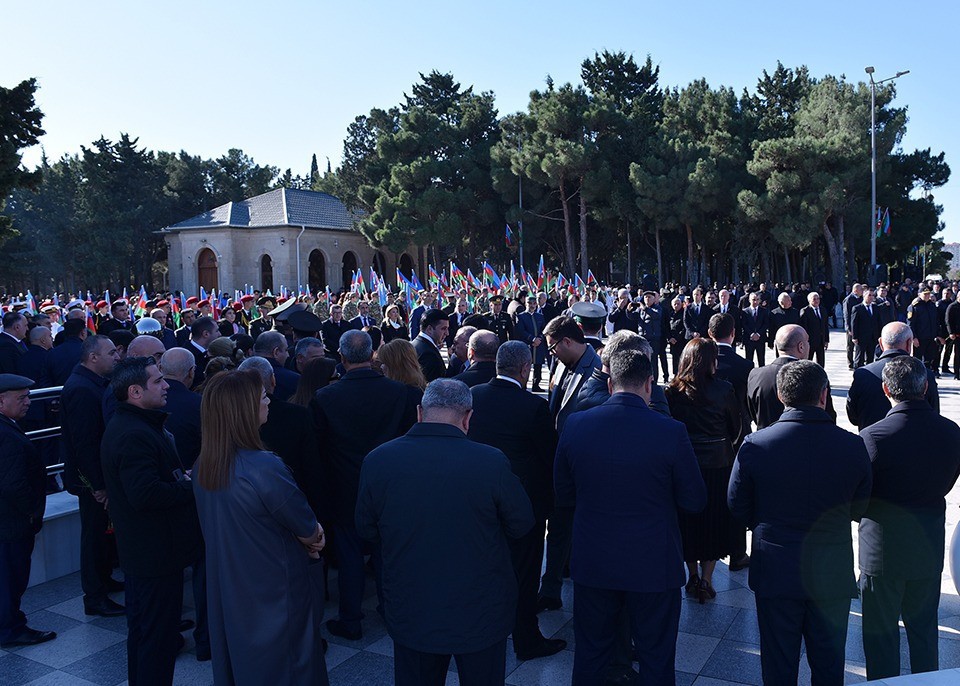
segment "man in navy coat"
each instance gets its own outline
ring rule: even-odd
[[[799,360],[783,366],[777,374],[777,393],[787,409],[776,423],[746,437],[733,466],[727,499],[733,516],[754,531],[748,584],[755,594],[760,636],[763,683],[780,686],[797,683],[801,644],[803,638],[814,683],[842,685],[847,624],[851,598],[857,596],[850,523],[863,515],[871,486],[870,462],[861,438],[837,427],[824,409],[829,392],[826,372],[813,361]]]
[[[611,398],[604,405],[570,415],[558,446],[555,467],[555,486],[558,505],[574,508],[571,573],[574,583],[574,628],[576,643],[573,671],[573,686],[602,684],[614,651],[618,613],[625,607],[631,616],[634,644],[640,668],[640,683],[656,685],[675,684],[674,667],[684,573],[677,510],[699,512],[706,506],[706,490],[685,426],[648,409],[653,378],[650,358],[642,352],[628,349],[615,354],[610,361]]]
[[[860,585],[863,604],[863,640],[868,680],[900,676],[899,621],[902,616],[910,650],[910,669],[912,674],[938,670],[938,609],[944,557],[945,523],[945,499],[960,475],[960,427],[937,413],[924,398],[930,372],[920,360],[905,354],[888,359],[882,369],[883,389],[893,407],[886,417],[860,432],[872,462],[873,484],[869,504],[859,526]]]
[[[546,346],[543,336],[543,332],[546,322],[542,313],[538,311],[537,306],[538,299],[536,295],[531,295],[526,298],[527,309],[517,315],[517,325],[515,329],[515,336],[530,346],[533,360],[533,384],[531,390],[535,392],[541,392],[542,369],[546,359]]]
[[[363,462],[356,508],[356,531],[365,539],[380,546],[383,563],[383,594],[386,625],[394,642],[395,683],[399,686],[443,684],[451,656],[455,656],[460,682],[469,686],[501,686],[505,678],[506,640],[515,622],[517,586],[507,541],[525,536],[535,524],[530,501],[504,453],[495,448],[468,440],[473,398],[465,384],[451,379],[438,379],[428,385],[418,409],[419,422],[401,437],[373,450]]]

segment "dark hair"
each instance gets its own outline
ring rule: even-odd
[[[237,350],[242,352],[245,357],[254,346],[254,340],[252,336],[244,333],[236,333],[229,337],[237,344]]]
[[[134,334],[127,330],[121,329],[117,329],[106,335],[117,347],[123,347],[125,350],[135,338]]]
[[[882,380],[888,391],[891,398],[898,403],[910,400],[919,400],[924,398],[928,381],[927,370],[923,363],[915,357],[908,355],[902,355],[890,359],[884,366],[882,372]]]
[[[788,407],[794,407],[816,405],[823,391],[828,385],[828,378],[825,370],[813,361],[805,360],[800,360],[784,365],[777,374],[776,381],[777,391],[783,404]]]
[[[428,309],[422,316],[420,324],[422,329],[435,326],[439,321],[448,321],[449,317],[446,313],[438,309]]]
[[[152,357],[129,357],[120,361],[115,365],[110,382],[110,390],[118,401],[123,402],[128,401],[128,390],[131,385],[146,387],[150,375],[147,370],[151,366],[156,366],[156,360]]]
[[[616,388],[633,387],[642,386],[652,375],[652,364],[649,356],[637,349],[628,349],[617,351],[609,360],[610,377],[612,385]]]
[[[336,363],[332,358],[321,357],[310,360],[301,371],[296,391],[289,401],[293,404],[300,405],[305,407],[309,405],[317,390],[328,385],[336,374]]]
[[[369,326],[362,329],[370,335],[373,349],[375,351],[380,348],[383,338],[381,329],[376,326]]]
[[[708,333],[711,339],[717,340],[726,338],[733,334],[735,330],[735,322],[733,318],[730,314],[722,313],[711,315],[708,326]]]
[[[116,300],[111,303],[110,307],[111,315],[119,308],[123,306],[128,306],[129,308],[129,303],[124,300],[120,299],[121,300]]]
[[[16,325],[21,318],[26,318],[19,312],[5,312],[2,317],[2,328],[9,328]]]
[[[82,343],[80,361],[85,362],[89,361],[91,355],[98,352],[100,344],[107,341],[110,341],[109,337],[104,335],[89,335]]]
[[[191,326],[191,338],[195,339],[203,337],[206,334],[215,330],[218,330],[218,326],[211,316],[205,315],[197,318]]]
[[[583,331],[572,317],[560,315],[551,320],[544,328],[543,333],[544,337],[549,336],[557,340],[564,338],[569,338],[577,343],[585,343]]]
[[[64,337],[78,337],[86,328],[86,323],[85,319],[67,319],[63,324],[63,329],[62,329]]]
[[[668,392],[685,394],[690,400],[698,403],[706,401],[705,393],[707,386],[714,377],[718,350],[717,344],[711,340],[703,338],[697,338],[689,340],[682,352],[677,374],[668,387]]]

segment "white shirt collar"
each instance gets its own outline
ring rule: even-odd
[[[432,338],[428,335],[422,331],[418,333],[418,338],[422,338],[428,341],[435,347],[439,350],[440,348]]]
[[[508,381],[514,384],[519,388],[523,389],[523,385],[515,379],[510,377],[501,375],[498,375],[494,378],[498,379]]]
[[[190,342],[195,348],[204,353],[206,353],[206,348],[203,347],[191,338]]]

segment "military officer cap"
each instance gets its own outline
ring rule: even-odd
[[[595,303],[585,302],[577,302],[572,307],[572,313],[575,319],[581,324],[588,323],[602,323],[606,316],[606,310],[600,305]]]
[[[0,393],[28,389],[36,383],[30,378],[14,374],[5,373],[0,375]]]
[[[648,290],[642,293],[643,296],[657,296],[658,294],[656,291]]]
[[[498,302],[502,302],[505,298],[501,295],[494,295],[490,297],[489,297],[488,301],[491,303]]]
[[[297,311],[301,311],[306,309],[305,305],[296,302],[295,298],[290,298],[266,314],[278,321],[286,321],[290,314]]]
[[[257,306],[262,307],[268,307],[272,309],[277,305],[275,299],[269,296],[263,296],[257,300]]]
[[[923,287],[920,292],[922,293],[927,292],[927,293],[932,292],[931,288],[929,287]]]
[[[295,331],[302,333],[316,334],[322,327],[322,322],[318,316],[307,310],[292,311],[287,318],[287,322],[292,326]]]

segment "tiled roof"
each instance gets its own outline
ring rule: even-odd
[[[355,217],[338,198],[325,193],[303,190],[281,188],[238,202],[232,202],[165,228],[164,231],[213,228],[255,228],[287,226],[341,230],[352,230]]]

